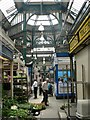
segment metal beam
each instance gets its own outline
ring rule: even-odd
[[[20,11],[23,10],[23,6],[24,4],[23,0],[19,0],[18,2],[18,0],[14,0],[15,6],[19,12]]]
[[[35,53],[40,54],[42,55],[43,53],[44,55],[47,54],[53,54],[55,52],[51,51],[36,51],[32,54],[37,54]]]
[[[61,11],[66,12],[67,10],[67,6],[66,8],[63,4],[65,3],[61,4],[62,5],[58,4],[43,4],[42,7],[42,13],[45,14],[48,12],[53,13],[54,12]],[[29,4],[31,5],[24,4],[23,7],[24,10],[29,11],[32,13],[42,14],[41,13],[41,4]]]
[[[32,13],[35,12],[40,13],[41,12],[41,8],[40,10],[41,7],[39,6],[41,6],[40,3],[41,2],[35,3],[31,3],[30,1],[30,4],[24,3],[23,0],[19,0],[19,2],[16,0],[14,0],[15,5],[17,9],[20,13],[20,11],[28,10],[26,11],[31,11]],[[42,8],[43,8],[42,12],[45,13],[46,11],[53,12],[60,11],[60,10],[64,12],[68,9],[67,8],[68,2],[60,2],[60,4],[56,4],[55,2],[49,2],[51,3],[47,2],[43,2],[43,4]]]
[[[55,35],[56,31],[55,33],[55,28],[54,27],[51,19],[49,15],[48,16],[50,23],[50,25],[53,37],[54,42],[55,44],[56,33]]]

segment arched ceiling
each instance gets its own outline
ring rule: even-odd
[[[29,58],[27,57],[27,63],[31,61],[31,59],[30,57],[32,57],[31,49],[37,48],[40,49],[44,47],[48,49],[45,51],[43,51],[43,48],[40,52],[39,50],[34,51],[34,54],[52,54],[55,52],[66,51],[68,46],[63,46],[62,42],[66,37],[67,32],[72,24],[74,20],[72,16],[69,13],[67,17],[69,1],[67,2],[63,2],[56,0],[51,1],[51,0],[47,2],[45,0],[37,2],[34,0],[27,0],[27,2],[22,0],[18,0],[20,1],[14,0],[14,4],[13,5],[17,8],[15,8],[13,13],[8,15],[7,18],[10,22],[9,23],[9,27],[6,28],[6,30],[11,38],[15,43],[16,44],[16,48],[20,50],[22,53],[23,55],[23,49],[21,49],[25,47],[26,44],[26,56],[30,56]],[[44,27],[44,29],[43,34],[44,40],[42,41],[41,42],[40,38],[42,35],[42,34],[38,29],[38,28],[41,23]],[[51,47],[56,49],[51,51],[49,51],[47,50]],[[63,28],[63,26],[64,22],[65,24]],[[25,21],[24,21],[26,18],[26,24]],[[22,27],[26,27],[25,29]],[[66,17],[67,19],[65,22]],[[27,14],[26,15],[26,16],[23,15]],[[5,22],[4,26],[6,24]],[[10,12],[9,10],[8,12]],[[4,19],[6,19],[5,17]],[[25,40],[26,38],[26,42]]]

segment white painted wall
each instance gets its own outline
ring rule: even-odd
[[[90,46],[89,44],[88,51],[88,84],[89,82],[88,87],[88,91],[87,91],[89,95],[88,96],[89,100],[90,98]]]
[[[90,45],[86,47],[85,48],[75,55],[76,60],[76,64],[77,74],[76,72],[77,76],[77,81],[81,81],[84,80],[86,82],[90,82],[90,62],[89,64],[90,58]],[[82,99],[83,97],[83,92],[82,85],[81,84],[77,86],[78,98],[78,99]],[[85,85],[85,98],[88,98],[90,95],[89,90],[89,86],[90,88],[89,84],[87,85]],[[82,66],[83,64],[83,68],[82,70]]]

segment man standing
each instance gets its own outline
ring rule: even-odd
[[[38,79],[38,75],[39,75],[38,71],[38,67],[36,65],[34,68],[34,79]]]
[[[41,101],[46,103],[44,104],[47,106],[50,106],[47,104],[48,100],[48,83],[49,79],[47,77],[46,79],[42,84],[43,96],[43,100]]]
[[[37,97],[37,93],[38,83],[36,79],[35,78],[33,85],[32,86],[34,90],[34,99],[38,98]]]

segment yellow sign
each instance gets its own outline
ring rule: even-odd
[[[72,40],[70,44],[70,52],[78,43],[78,36],[75,36]]]
[[[75,32],[75,34],[79,34],[79,38],[78,38],[78,36],[75,36],[75,37],[73,36],[69,43],[70,44],[70,53],[72,53],[78,46],[80,46],[83,41],[87,40],[87,39],[90,36],[90,19],[89,16],[86,17],[85,20],[82,22],[82,24],[79,26],[78,30]],[[79,40],[78,40],[79,39]]]
[[[88,34],[90,32],[90,19],[87,20],[87,22],[84,24],[84,26],[81,28],[81,30],[79,31],[79,39],[80,41],[87,38],[85,36],[88,34],[88,36],[90,35]],[[85,38],[84,37],[85,37]]]

